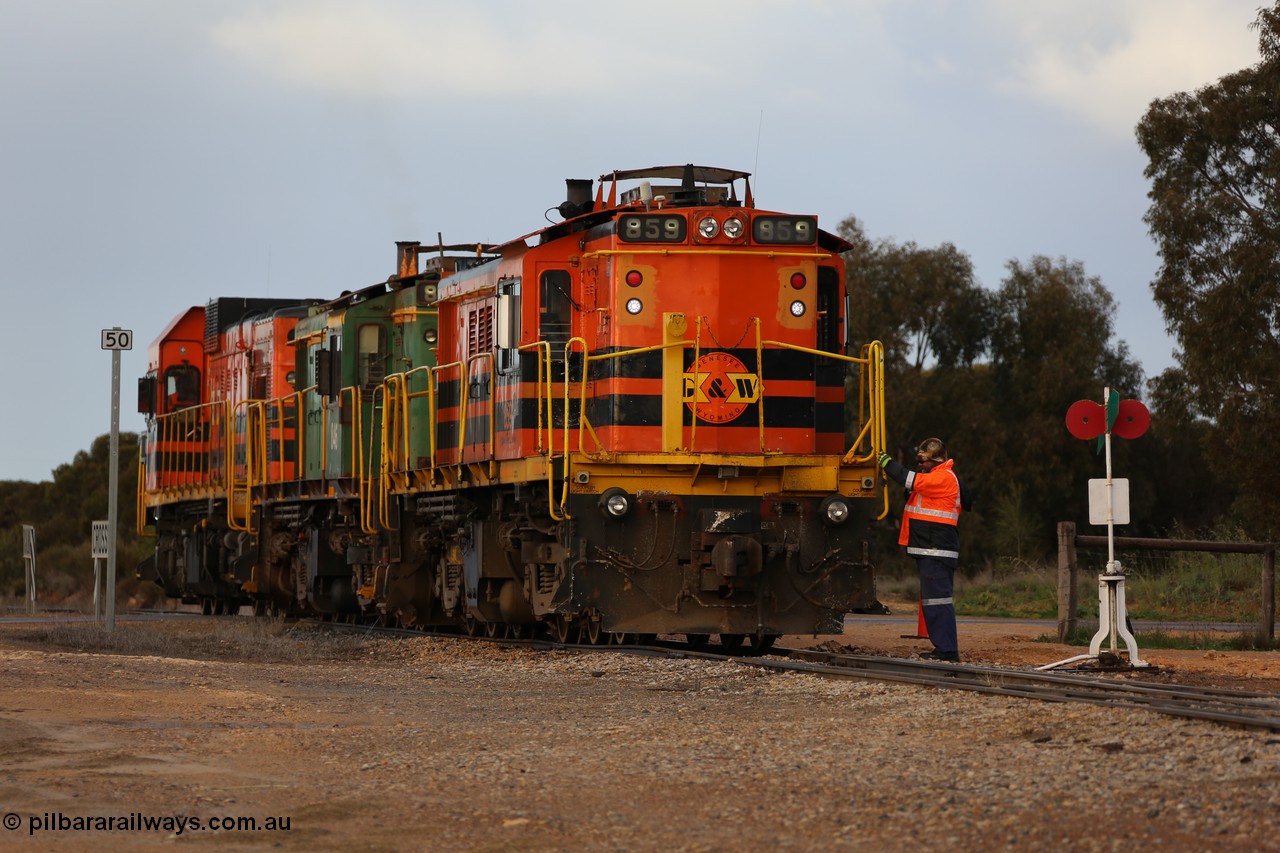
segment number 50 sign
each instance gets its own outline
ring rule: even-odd
[[[101,330],[101,349],[106,350],[132,350],[132,331],[118,328]]]

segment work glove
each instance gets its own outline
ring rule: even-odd
[[[886,451],[880,451],[878,458],[878,463],[879,467],[884,468],[893,459]]]

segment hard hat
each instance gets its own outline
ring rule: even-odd
[[[939,438],[928,438],[919,445],[916,450],[916,458],[919,463],[931,462],[940,463],[947,461],[948,457],[944,443]]]

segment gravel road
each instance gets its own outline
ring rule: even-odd
[[[0,844],[28,851],[73,844],[99,850],[194,844],[224,849],[749,851],[754,850],[1280,850],[1280,736],[1182,721],[1145,712],[1069,706],[791,674],[774,675],[733,663],[658,660],[613,654],[537,653],[453,640],[373,640],[267,664],[235,648],[190,657],[186,628],[148,625],[129,630],[178,632],[163,656],[40,650],[0,632],[0,672],[7,687],[0,702],[0,813],[17,815],[18,830],[0,830]],[[253,817],[259,830],[100,829],[37,831],[35,822],[134,814],[212,819]],[[289,819],[289,831],[263,831],[268,817]],[[303,648],[307,640],[285,635],[278,643]]]

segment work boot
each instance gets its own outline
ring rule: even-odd
[[[954,651],[946,652],[936,650],[929,652],[921,653],[920,658],[927,660],[953,662],[959,662],[959,657],[958,652]]]

